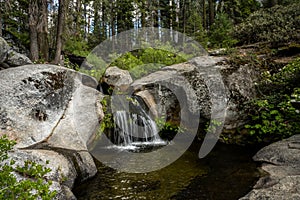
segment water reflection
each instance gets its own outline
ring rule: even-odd
[[[84,200],[88,199],[95,200],[118,199],[133,199],[131,200],[144,199],[154,200],[179,199],[215,199],[230,200],[237,199],[247,193],[255,183],[259,177],[256,164],[250,159],[257,150],[250,148],[244,148],[230,145],[218,144],[214,150],[206,158],[199,160],[198,154],[200,143],[195,141],[190,149],[186,152],[176,161],[172,164],[160,170],[148,173],[142,173],[138,174],[119,172],[100,163],[96,163],[99,171],[96,177],[83,184],[78,186],[73,190],[79,200]]]

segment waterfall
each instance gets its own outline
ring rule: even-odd
[[[138,114],[132,112],[130,113],[124,110],[119,110],[113,113],[114,119],[114,130],[113,137],[114,143],[120,146],[130,146],[153,145],[162,145],[166,143],[160,138],[158,132],[159,132],[155,122],[151,118],[139,104],[135,109],[138,109]]]

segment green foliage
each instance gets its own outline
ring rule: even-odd
[[[104,117],[102,121],[101,120],[100,129],[100,133],[103,133],[106,129],[110,129],[114,128],[114,123],[113,116],[110,111],[109,109],[110,105],[109,106],[110,98],[109,96],[105,96],[102,100],[101,103],[104,115]]]
[[[293,106],[292,101],[299,101],[300,87],[299,79],[300,75],[300,59],[297,59],[278,72],[273,74],[267,73],[266,79],[262,84],[262,88],[265,88],[263,97],[248,104],[249,110],[250,122],[244,127],[249,129],[249,134],[259,142],[269,142],[278,140],[296,134],[300,134],[300,112],[297,108]]]
[[[177,124],[170,122],[166,120],[165,116],[162,116],[155,119],[155,122],[158,128],[159,132],[160,135],[162,139],[166,139],[170,141],[171,140],[174,138],[177,133],[182,133],[186,130],[185,129]]]
[[[229,17],[234,20],[234,23],[240,23],[252,13],[260,8],[260,5],[258,1],[256,0],[222,0],[224,1],[224,5],[222,9],[221,8],[221,12],[228,14]]]
[[[73,37],[67,39],[65,44],[64,51],[68,54],[73,54],[73,55],[85,57],[88,56],[89,52],[88,42],[82,39],[82,38],[80,39]]]
[[[64,67],[71,69],[73,69],[77,71],[79,71],[79,69],[80,69],[78,65],[76,64],[71,63],[68,57],[65,57],[64,60]]]
[[[164,50],[158,49],[148,48],[144,50],[143,51],[139,58],[143,63],[157,63],[162,64],[167,66],[183,62],[187,61],[186,60],[180,56],[176,55],[173,53]]]
[[[17,0],[13,1],[0,1],[0,11],[1,19],[3,27],[1,27],[3,30],[3,35],[5,36],[9,36],[14,42],[15,43],[19,45],[20,44],[28,48],[29,48],[30,39],[29,34],[29,28],[28,23],[19,23],[22,22],[28,22],[29,18],[28,12],[29,2],[29,1],[20,0]]]
[[[187,35],[191,37],[198,42],[204,47],[207,47],[208,37],[207,38],[207,33],[204,29],[202,25],[202,18],[196,10],[193,10],[191,14],[188,18],[186,23],[187,23],[186,27],[186,31]]]
[[[294,88],[294,91],[291,96],[292,98],[292,100],[299,102],[300,102],[300,88]]]
[[[271,8],[267,9],[263,9],[253,13],[242,23],[234,28],[234,35],[241,43],[246,44],[254,43],[259,42],[267,42],[273,45],[273,46],[277,46],[283,43],[294,41],[296,41],[299,39],[300,19],[300,3],[296,3],[291,5],[285,6],[275,6]]]
[[[16,142],[8,140],[6,136],[0,137],[0,162],[2,163],[0,173],[0,199],[11,199],[30,200],[41,199],[48,200],[53,199],[56,195],[56,191],[50,191],[51,181],[46,182],[44,179],[45,175],[51,171],[51,169],[31,161],[25,161],[24,166],[14,166],[15,162],[12,158],[9,161],[8,155],[8,151],[12,149]],[[18,180],[14,174],[15,173],[20,174],[27,179],[22,180]]]
[[[121,56],[116,55],[112,55],[112,57],[117,57],[110,65],[111,66],[116,66],[120,68],[121,69],[128,70],[134,79],[137,79],[143,76],[156,71],[162,67],[163,66],[167,66],[187,61],[186,60],[186,59],[181,56],[175,54],[165,50],[159,49],[149,48],[148,46],[148,48],[141,50],[140,50],[133,52],[129,52]]]
[[[205,126],[205,132],[208,133],[214,134],[219,126],[222,125],[222,122],[221,122],[217,120],[210,120]]]
[[[287,5],[291,4],[296,3],[299,1],[297,0],[262,0],[262,2],[263,6],[268,8],[276,5]]]
[[[210,46],[216,48],[227,48],[232,46],[237,43],[237,39],[236,41],[232,36],[231,33],[233,29],[233,22],[229,19],[228,15],[224,13],[220,13],[216,18],[214,23],[211,27],[210,31],[209,32],[209,36]]]
[[[255,136],[258,142],[264,141],[265,142],[269,142],[279,140],[285,138],[294,134],[300,133],[300,115],[298,110],[292,106],[289,96],[280,96],[280,102],[276,99],[270,97],[266,99],[256,101],[252,103],[253,109],[250,115],[252,120],[251,123],[246,125],[245,128],[249,129],[249,133],[251,136]]]
[[[100,80],[100,79],[105,71],[105,70],[107,67],[107,63],[101,58],[95,54],[94,53],[90,53],[86,58],[87,62],[91,69],[87,69],[83,66],[81,66],[80,71],[81,72],[94,77],[98,80]]]
[[[276,96],[278,93],[281,94],[288,94],[290,95],[294,90],[294,88],[300,87],[300,81],[299,83],[300,77],[300,60],[299,58],[279,70],[279,72],[272,74],[267,71],[264,74],[265,78],[262,87],[260,87],[261,91],[266,94],[270,96],[272,95]]]
[[[1,162],[7,159],[8,157],[7,152],[13,148],[13,147],[16,143],[17,142],[8,140],[6,136],[4,136],[0,138],[0,162]]]
[[[126,70],[130,70],[136,67],[137,66],[141,65],[144,63],[141,60],[136,57],[137,56],[131,55],[133,54],[129,52],[127,53],[126,53],[114,61],[111,65],[112,66],[116,66],[122,69]]]

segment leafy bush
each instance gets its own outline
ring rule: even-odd
[[[139,58],[144,63],[157,63],[162,64],[167,66],[183,62],[187,61],[186,60],[180,56],[178,56],[173,53],[159,49],[148,48],[144,50]]]
[[[89,51],[88,42],[82,39],[78,38],[77,38],[72,37],[67,40],[65,45],[64,50],[67,54],[73,54],[73,55],[86,57],[89,53]]]
[[[176,123],[168,121],[167,121],[165,116],[163,116],[156,118],[155,121],[158,128],[160,137],[165,140],[171,141],[176,135],[177,134],[183,133],[185,130],[185,129]]]
[[[286,6],[275,6],[271,8],[267,9],[263,9],[253,13],[242,23],[235,27],[233,35],[243,44],[248,44],[258,42],[268,42],[273,46],[277,46],[283,43],[292,41],[296,41],[299,39],[300,19],[300,3],[296,3]]]
[[[261,86],[265,89],[261,91],[264,92],[263,96],[259,99],[249,103],[249,114],[250,118],[249,123],[244,127],[250,130],[249,131],[250,136],[254,137],[259,142],[269,142],[278,140],[296,134],[300,134],[300,109],[293,105],[293,102],[297,101],[300,94],[300,85],[299,81],[300,75],[300,59],[298,59],[286,66],[280,71],[271,75],[270,73],[266,73],[267,75]]]
[[[49,200],[54,198],[56,194],[56,191],[50,191],[51,181],[46,182],[43,177],[52,170],[43,166],[34,162],[29,161],[25,161],[24,166],[14,166],[15,162],[12,158],[9,160],[8,156],[8,152],[12,149],[16,142],[8,140],[5,136],[0,138],[0,186],[0,199],[8,199],[33,200],[41,198],[45,200]],[[18,180],[14,174],[15,173],[19,174],[27,178],[23,180]]]
[[[144,63],[141,60],[136,57],[137,56],[132,55],[132,53],[128,52],[117,59],[110,65],[112,66],[116,66],[122,69],[126,70],[130,70],[134,68],[139,65],[141,65]]]
[[[240,23],[252,13],[260,8],[260,3],[256,0],[227,0],[222,2],[222,4],[224,4],[221,10],[223,12],[228,14],[234,21],[234,23]]]
[[[279,5],[287,5],[292,4],[298,2],[298,0],[281,0],[276,2],[273,0],[262,0],[262,3],[264,7],[270,7],[274,6],[274,3],[277,3]]]
[[[140,50],[133,52],[129,52],[115,59],[110,65],[111,66],[116,66],[120,68],[121,69],[128,70],[134,79],[137,79],[143,76],[158,70],[159,69],[163,66],[167,66],[183,62],[187,61],[186,60],[186,59],[180,55],[174,55],[176,54],[160,49],[149,48],[148,46],[148,48],[141,50]]]

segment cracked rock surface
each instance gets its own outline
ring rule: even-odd
[[[100,102],[103,97],[96,89],[92,88],[90,84],[85,84],[87,76],[66,68],[50,65],[27,65],[22,67],[11,68],[0,71],[0,135],[6,135],[11,139],[15,139],[17,142],[15,149],[11,154],[20,163],[28,159],[44,165],[48,159],[49,163],[52,172],[49,179],[53,180],[56,184],[57,190],[60,191],[60,199],[74,199],[70,190],[73,186],[75,181],[80,182],[95,175],[97,170],[92,158],[87,149],[87,144],[95,135],[100,122],[104,116]]]
[[[244,197],[240,199],[243,200],[269,199],[280,200],[296,200],[300,199],[300,135],[295,135],[285,140],[277,142],[266,147],[261,150],[254,156],[254,160],[257,161],[262,162],[262,169],[268,173],[268,175],[260,179],[254,187],[255,188]]]

